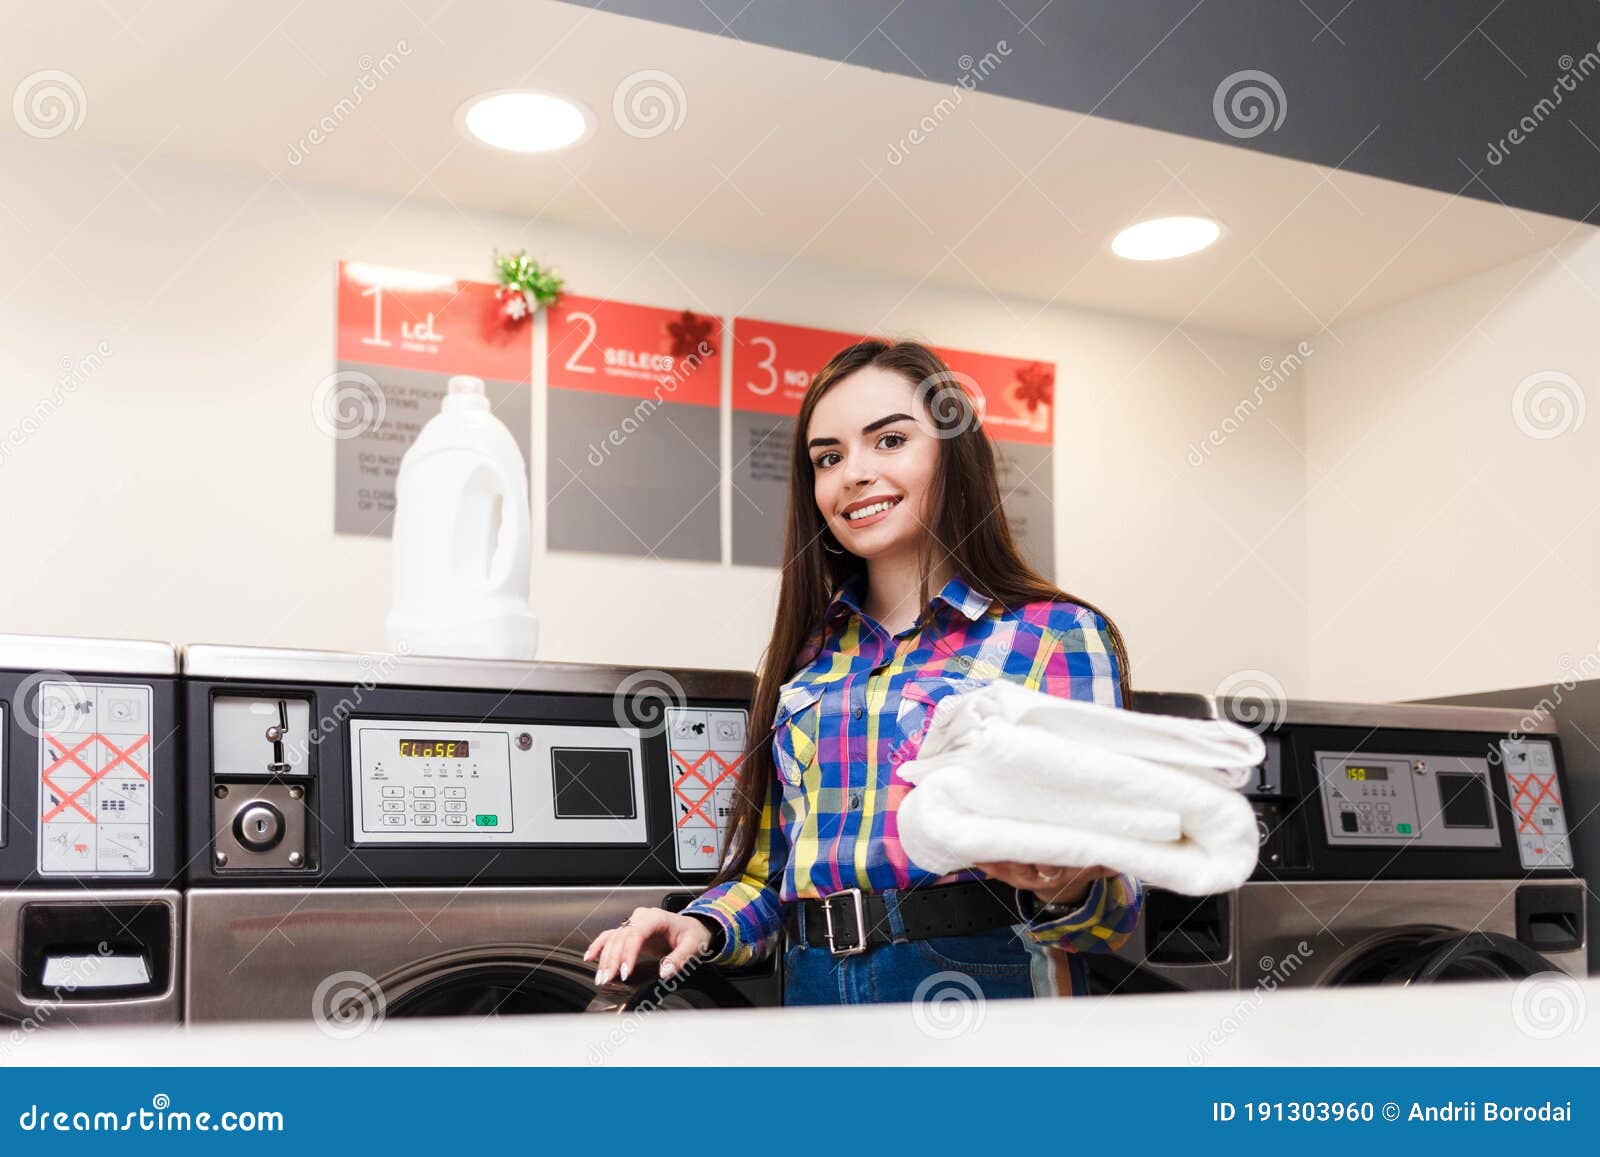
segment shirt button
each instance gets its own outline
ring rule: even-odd
[[[864,709],[858,706],[854,709],[853,714],[856,719],[861,719],[864,715]]]
[[[850,797],[849,806],[851,810],[855,810],[859,808],[860,804],[860,797],[858,794],[854,794]]]

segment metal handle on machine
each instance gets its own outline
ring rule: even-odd
[[[279,720],[275,726],[269,726],[266,732],[266,736],[273,746],[273,758],[266,769],[272,774],[284,774],[292,771],[291,765],[286,761],[284,741],[289,729],[286,700],[279,699],[277,703]]]

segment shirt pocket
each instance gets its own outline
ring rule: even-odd
[[[896,718],[896,728],[899,738],[889,757],[892,770],[915,758],[930,726],[936,706],[945,697],[970,691],[982,686],[987,680],[947,675],[931,675],[916,678],[902,686]]]
[[[803,783],[805,771],[817,760],[818,725],[821,709],[819,704],[824,688],[814,684],[791,684],[781,689],[774,727],[773,744],[774,765],[780,780],[787,785],[799,788]]]

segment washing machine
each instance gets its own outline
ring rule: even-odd
[[[1480,979],[1515,979],[1553,970],[1581,979],[1586,975],[1585,883],[1574,861],[1568,826],[1566,773],[1553,719],[1527,730],[1527,712],[1503,708],[1260,700],[1146,692],[1134,697],[1138,711],[1233,720],[1263,734],[1267,756],[1242,790],[1256,813],[1260,838],[1259,866],[1243,886],[1227,893],[1198,898],[1150,887],[1139,926],[1116,957],[1090,958],[1091,988],[1096,993],[1401,984]]]
[[[243,1019],[316,1019],[331,1027],[381,1017],[623,1011],[634,1007],[709,1008],[780,1004],[782,990],[772,962],[726,971],[702,964],[664,982],[647,961],[624,983],[594,984],[594,965],[581,959],[592,938],[642,905],[679,910],[701,891],[721,862],[755,682],[750,673],[712,670],[643,670],[570,663],[489,661],[193,644],[183,653],[190,847],[185,993],[190,1023]]]
[[[174,647],[161,642],[0,634],[0,1057],[19,1047],[37,1030],[65,1025],[177,1023],[180,1015],[181,877],[177,659]]]

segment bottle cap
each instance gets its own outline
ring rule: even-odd
[[[468,375],[454,375],[448,381],[448,393],[453,396],[465,395],[481,397],[485,396],[485,384],[483,379]]]

